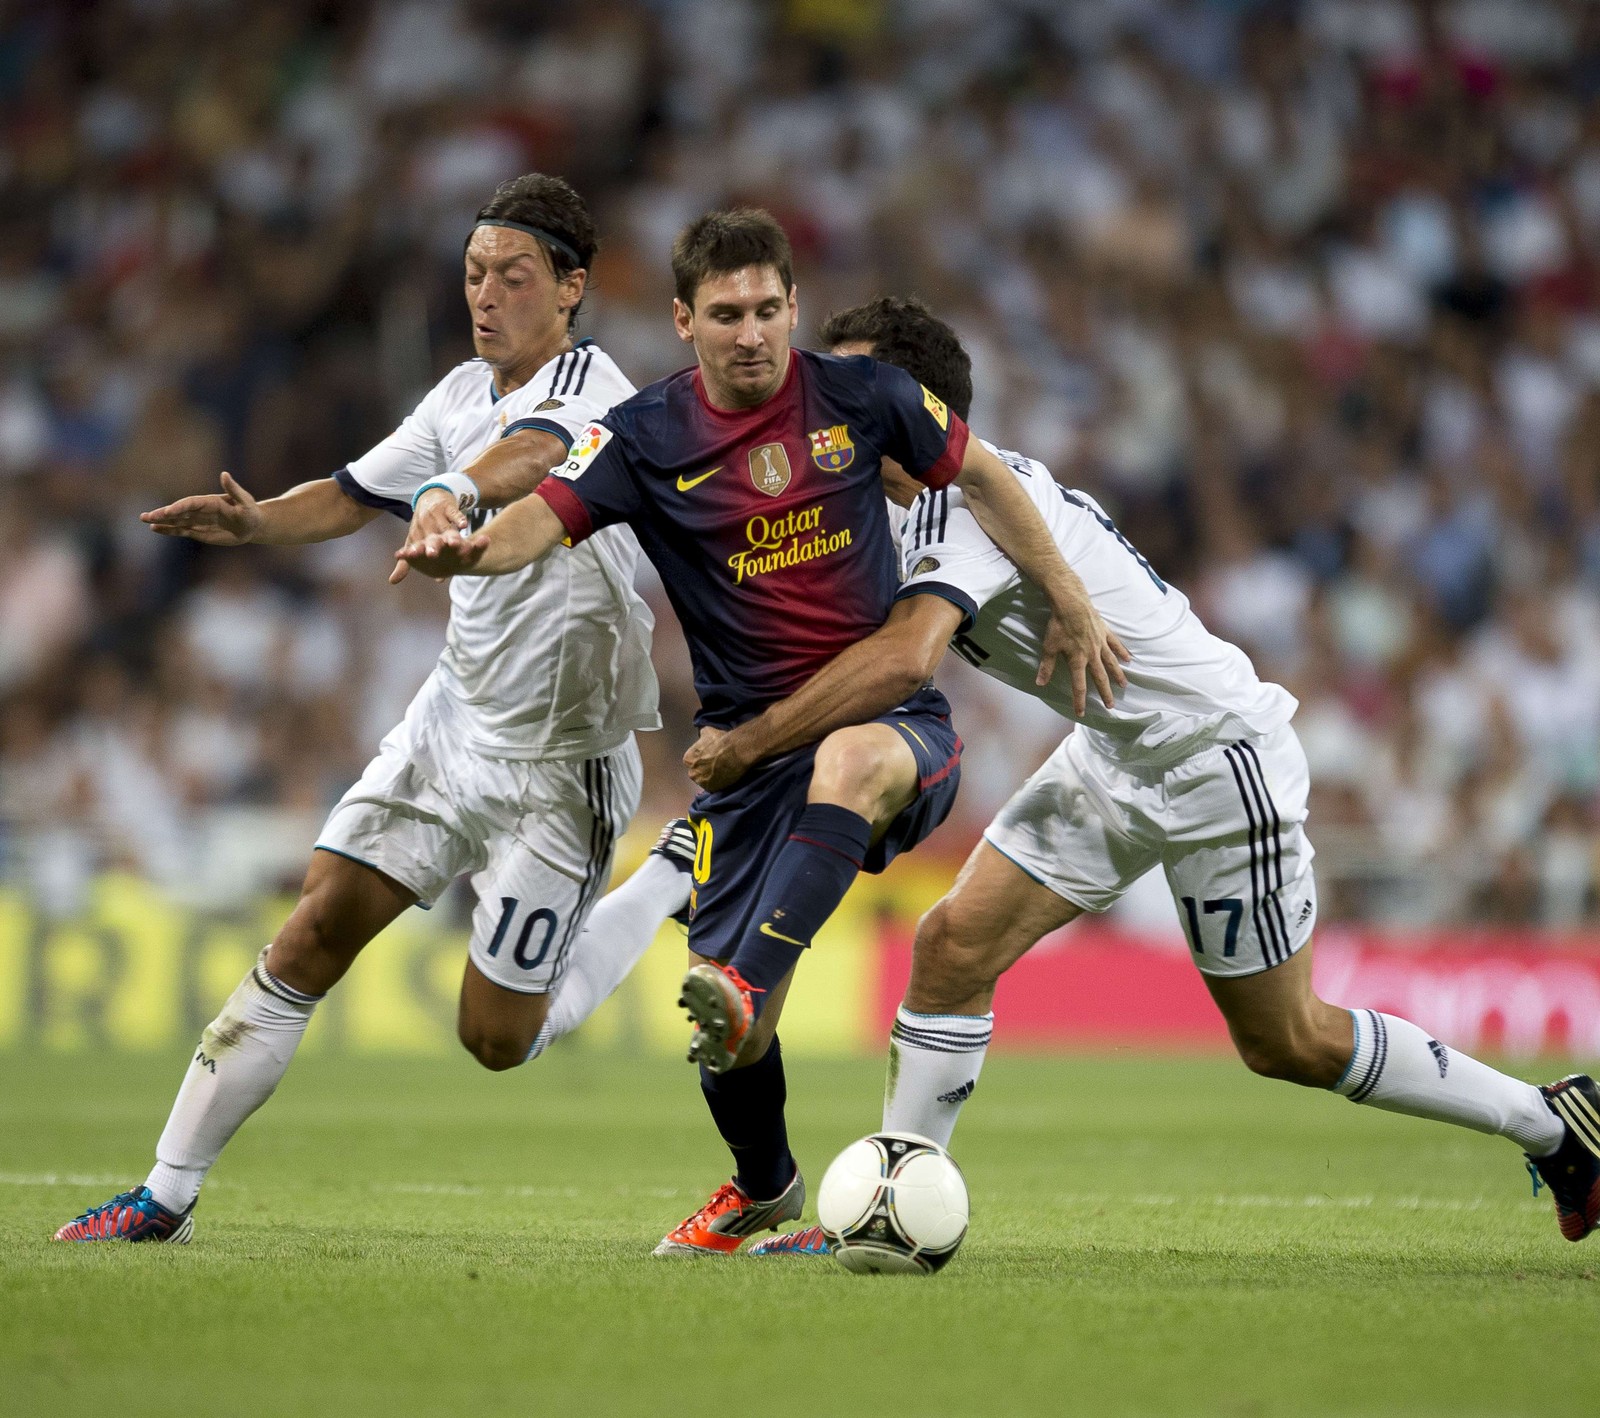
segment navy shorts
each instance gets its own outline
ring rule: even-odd
[[[697,841],[688,948],[712,959],[726,960],[733,955],[753,915],[770,870],[806,804],[816,750],[815,744],[764,762],[728,790],[697,795],[689,810]],[[959,785],[962,744],[950,721],[949,707],[942,694],[930,688],[922,691],[899,710],[870,721],[895,727],[915,753],[919,773],[919,793],[868,851],[863,865],[866,872],[881,873],[895,856],[918,845],[948,817]]]

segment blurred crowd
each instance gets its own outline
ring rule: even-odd
[[[1158,570],[1300,699],[1325,918],[1575,925],[1600,911],[1600,4],[1571,0],[1085,0],[786,0],[60,0],[0,5],[0,749],[0,873],[65,906],[101,866],[130,865],[178,891],[220,899],[298,869],[314,826],[399,716],[440,646],[443,596],[420,578],[384,585],[397,519],[316,549],[211,551],[149,534],[136,513],[234,475],[259,498],[335,470],[386,433],[441,372],[470,353],[459,256],[470,217],[500,179],[531,168],[565,174],[592,203],[604,240],[583,322],[640,385],[687,362],[669,324],[668,246],[683,221],[713,205],[756,202],[779,214],[796,242],[803,340],[829,311],[882,292],[918,293],[961,330],[976,363],[975,429],[1096,493]],[[944,677],[968,746],[961,806],[936,841],[958,854],[1061,734],[1058,720],[951,661]],[[648,738],[647,825],[682,809],[692,695],[681,641],[655,586],[668,731]]]

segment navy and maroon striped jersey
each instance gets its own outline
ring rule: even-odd
[[[903,370],[863,357],[841,358],[794,350],[783,387],[755,409],[728,412],[710,405],[697,369],[682,371],[622,402],[577,437],[568,463],[537,489],[560,518],[574,544],[607,525],[627,521],[660,574],[689,642],[703,724],[730,727],[793,692],[833,657],[883,625],[899,583],[880,472],[880,459],[890,457],[930,487],[946,486],[959,472],[969,435],[963,421]]]

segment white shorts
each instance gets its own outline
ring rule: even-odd
[[[401,724],[384,738],[378,754],[332,812],[315,845],[381,871],[430,904],[461,874],[469,872],[477,900],[472,922],[470,957],[485,977],[516,993],[549,993],[559,979],[590,909],[609,881],[615,840],[625,831],[639,803],[642,780],[641,758],[633,738],[606,755],[571,761],[492,759],[469,747],[459,713],[430,680],[414,700]]]
[[[1086,912],[1103,912],[1153,866],[1162,865],[1198,969],[1211,976],[1244,976],[1281,964],[1310,940],[1317,916],[1312,847],[1304,832],[1309,776],[1304,752],[1292,728],[1286,725],[1268,734],[1204,750],[1164,773],[1137,774],[1087,746],[1081,736],[1071,734],[1010,800],[984,834],[988,843],[1036,880]]]

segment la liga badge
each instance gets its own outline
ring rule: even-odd
[[[561,477],[569,480],[578,477],[613,437],[613,431],[598,424],[590,424],[583,429],[572,445],[569,458],[559,471]]]

